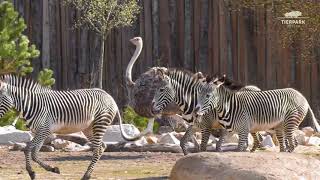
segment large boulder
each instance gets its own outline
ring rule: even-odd
[[[115,143],[126,141],[122,138],[120,130],[120,126],[118,125],[112,125],[107,127],[106,132],[104,135],[103,140],[104,143],[109,144],[117,144]],[[139,134],[140,134],[140,132],[134,125],[130,124],[123,124],[124,131],[125,131],[127,135],[131,136],[135,136]]]
[[[172,144],[179,145],[180,143],[180,141],[175,137],[173,133],[164,133],[166,134],[162,134],[162,135],[159,139],[158,143],[163,144]]]
[[[262,152],[258,153],[240,152],[211,153],[203,152],[204,153],[191,154],[178,160],[171,171],[170,180],[177,180],[214,179],[225,180],[229,179],[246,180],[254,180],[265,179],[276,180],[299,179],[320,179],[320,161],[312,157],[300,154],[290,153]]]
[[[16,142],[18,143],[27,142],[31,141],[32,137],[32,135],[30,131],[22,131],[17,129],[13,126],[3,126],[5,127],[0,127],[0,144],[5,144],[7,145]]]

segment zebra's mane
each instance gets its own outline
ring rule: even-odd
[[[187,78],[184,78],[191,82],[195,82],[199,80],[198,76],[195,76],[195,73],[194,73],[190,71],[185,69],[173,68],[169,68],[168,71],[169,75],[174,75],[172,76],[178,75],[182,75]]]
[[[6,83],[12,86],[13,86],[36,92],[52,91],[51,90],[51,89],[47,87],[45,87],[41,85],[33,80],[29,78],[26,78],[21,76],[9,74],[4,75],[0,76],[0,80],[1,80]]]
[[[232,79],[225,76],[226,75],[222,76],[220,75],[216,75],[212,77],[207,77],[207,83],[211,82],[216,83],[216,81],[220,81],[225,83],[221,84],[226,88],[230,90],[237,91],[245,87],[245,85],[237,81],[233,80]]]

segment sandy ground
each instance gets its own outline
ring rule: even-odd
[[[169,174],[176,160],[184,156],[180,153],[166,153],[158,152],[160,153],[140,152],[104,152],[104,153],[99,162],[98,162],[92,175],[92,179],[145,179],[168,179]],[[66,179],[71,180],[76,179],[80,179],[86,170],[91,160],[91,152],[40,152],[40,158],[52,166],[56,166],[60,168],[61,174],[56,174],[48,172],[41,168],[35,163],[32,164],[36,174],[36,179],[47,180],[52,179],[59,180]],[[23,152],[19,151],[9,151],[7,147],[2,147],[0,150],[0,180],[15,179],[30,179],[25,169],[25,161]]]
[[[157,180],[168,179],[171,169],[176,161],[184,155],[181,153],[147,152],[104,152],[103,156],[97,164],[92,175],[92,179],[116,180],[117,179],[138,179]],[[39,157],[52,166],[56,166],[60,168],[61,174],[56,174],[48,172],[41,168],[35,163],[32,164],[36,173],[36,179],[47,180],[53,179],[60,180],[69,179],[67,180],[80,179],[84,173],[91,159],[91,152],[61,152],[58,151],[54,152],[41,152]],[[9,147],[0,147],[0,180],[15,179],[30,179],[25,169],[25,161],[23,152],[19,151],[9,151]],[[320,147],[298,146],[294,153],[300,153],[320,159]],[[279,151],[278,150],[271,150],[273,151]]]

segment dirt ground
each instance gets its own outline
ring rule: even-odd
[[[96,165],[95,169],[92,175],[92,179],[106,180],[129,179],[148,179],[153,180],[168,179],[169,174],[176,160],[184,156],[180,153],[134,152],[104,152],[104,153],[100,160]],[[57,174],[48,172],[41,168],[36,163],[32,163],[34,169],[36,173],[36,179],[43,180],[49,180],[53,179],[58,180],[67,180],[80,179],[86,170],[91,160],[91,152],[40,152],[41,159],[53,166],[59,167],[61,174]],[[23,152],[19,151],[11,151],[6,147],[2,147],[0,150],[0,180],[15,179],[30,179],[25,169],[25,160]]]
[[[94,179],[104,180],[131,179],[157,180],[168,179],[171,170],[175,162],[184,155],[181,153],[147,152],[104,152],[103,156],[97,164],[91,178]],[[36,173],[36,179],[43,180],[49,180],[53,179],[58,180],[67,180],[80,179],[84,173],[91,159],[91,152],[61,152],[58,151],[54,152],[41,152],[39,157],[52,166],[56,166],[60,168],[61,174],[56,174],[48,172],[41,168],[35,163],[32,164]],[[25,161],[23,152],[19,151],[9,151],[9,147],[0,147],[0,180],[17,179],[30,179],[25,169]],[[298,146],[294,153],[300,153],[320,159],[320,147],[302,146]],[[271,151],[279,151],[277,149]]]

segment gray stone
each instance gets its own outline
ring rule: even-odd
[[[106,132],[103,138],[103,142],[107,144],[115,144],[119,142],[125,141],[122,137],[120,133],[120,129],[119,125],[112,125],[107,127]],[[139,134],[140,134],[140,132],[134,125],[130,124],[123,124],[124,131],[125,131],[127,135],[131,136],[135,136]]]
[[[32,135],[30,131],[22,131],[17,129],[13,126],[3,126],[5,127],[0,127],[0,144],[11,144],[8,142],[19,142],[17,143],[27,142],[31,141],[32,137]]]
[[[158,142],[161,144],[174,144],[179,145],[180,143],[180,141],[172,134],[174,133],[165,133],[164,135],[163,133],[161,137],[160,137]]]
[[[61,139],[56,139],[51,142],[51,143],[55,149],[63,149],[65,148],[72,143],[73,143],[73,142]]]
[[[171,180],[203,180],[207,179],[218,180],[228,180],[232,179],[243,180],[258,180],[262,179],[275,180],[300,179],[320,179],[320,161],[312,157],[300,154],[289,153],[267,152],[254,153],[246,152],[235,152],[213,153],[204,152],[202,153],[190,154],[179,159],[174,166],[171,172],[170,177]]]
[[[300,130],[303,131],[307,137],[311,137],[315,132],[313,128],[311,127],[305,127]]]
[[[299,145],[306,145],[306,136],[305,132],[304,132],[300,130],[295,130],[294,133],[294,135]]]
[[[19,151],[24,150],[25,146],[26,148],[26,143],[19,143],[15,142],[17,143],[13,143],[11,148],[10,149],[10,150],[15,151]]]
[[[315,136],[311,136],[308,140],[307,145],[314,146],[319,146],[320,144],[320,138]]]
[[[54,152],[55,148],[54,150],[54,147],[47,145],[43,145],[40,150],[42,152]]]
[[[271,148],[275,147],[275,145],[273,141],[271,136],[269,135],[267,135],[267,137],[266,135],[261,143],[262,147]]]

